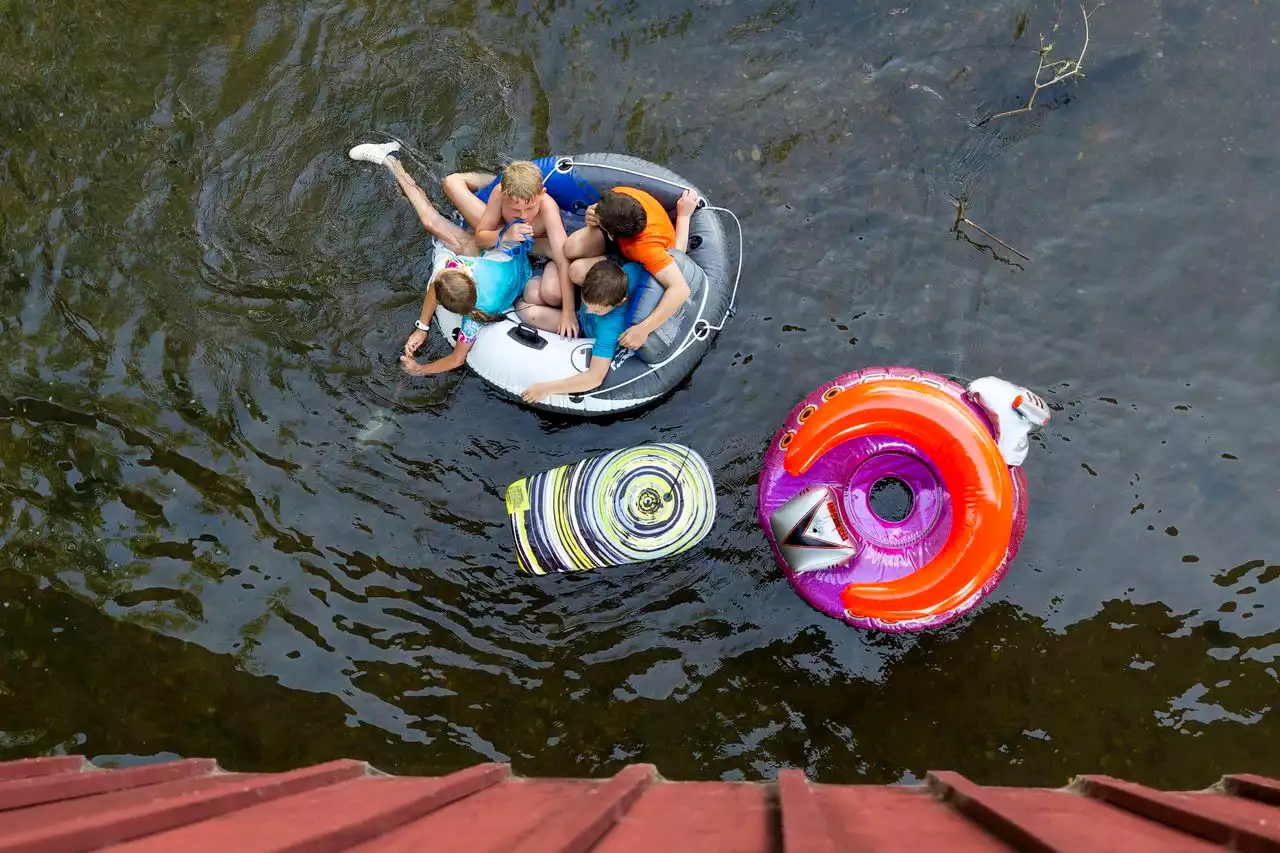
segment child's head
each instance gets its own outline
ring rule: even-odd
[[[460,267],[447,267],[439,272],[433,281],[436,291],[436,297],[440,305],[451,312],[464,316],[470,315],[476,308],[477,293],[475,281],[467,271]]]
[[[519,217],[528,221],[533,219],[537,212],[544,189],[541,171],[535,164],[529,161],[512,161],[503,170],[500,181],[502,192],[507,201],[518,213]]]
[[[591,314],[602,315],[625,303],[628,298],[628,277],[621,267],[612,261],[601,260],[590,269],[584,279],[582,287],[582,299],[585,310]]]
[[[606,191],[602,196],[596,207],[596,214],[602,229],[615,238],[631,238],[641,233],[647,225],[647,218],[644,208],[637,199],[630,195],[613,191]]]

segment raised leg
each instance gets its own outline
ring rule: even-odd
[[[572,261],[576,259],[604,256],[606,248],[606,243],[603,231],[595,227],[584,227],[569,235],[564,244],[565,259]]]
[[[385,161],[386,166],[391,170],[402,190],[414,208],[425,230],[437,238],[457,255],[479,256],[474,236],[456,225],[437,211],[425,194],[403,167],[398,157],[389,155]]]
[[[479,172],[462,172],[448,175],[443,182],[443,189],[450,202],[457,208],[470,228],[475,229],[483,214],[487,204],[478,197],[477,192],[492,183],[495,175]]]
[[[571,262],[569,269],[569,279],[576,285],[581,285],[590,269],[601,261],[608,260],[603,255],[594,257],[580,258]]]

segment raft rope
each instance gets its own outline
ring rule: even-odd
[[[577,164],[569,156],[558,160],[555,171],[565,173],[570,171],[577,165],[610,170],[659,182],[684,190],[691,190],[700,194],[699,207],[708,211],[727,214],[733,220],[738,232],[738,262],[729,305],[718,324],[713,324],[702,316],[706,306],[708,288],[704,288],[696,319],[680,346],[667,358],[635,377],[610,387],[567,396],[578,398],[610,393],[651,375],[680,356],[695,343],[707,339],[712,331],[722,331],[730,318],[736,314],[736,296],[742,271],[744,238],[741,224],[737,216],[728,208],[710,205],[696,188],[672,180],[611,164],[594,162]],[[544,176],[544,185],[550,175]]]

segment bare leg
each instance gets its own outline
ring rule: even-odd
[[[562,307],[564,296],[562,289],[561,275],[555,263],[550,261],[545,267],[540,278],[534,281],[540,282],[539,295],[541,304],[551,307],[558,308]]]
[[[581,285],[590,269],[601,261],[608,260],[603,256],[580,258],[571,262],[569,269],[569,278],[576,285]]]
[[[564,244],[565,259],[572,261],[576,259],[604,256],[606,248],[606,243],[603,231],[594,227],[584,227],[569,235]]]
[[[543,330],[554,332],[558,331],[561,311],[558,305],[554,307],[546,304],[543,296],[545,275],[545,271],[543,276],[530,279],[526,286],[523,298],[518,305],[518,312],[523,322]]]
[[[421,189],[403,167],[398,157],[388,156],[385,162],[413,207],[426,231],[436,237],[455,254],[469,256],[476,256],[480,254],[475,243],[474,235],[460,228],[437,211]]]
[[[446,195],[462,215],[470,228],[475,229],[483,214],[486,204],[476,194],[479,190],[490,184],[496,176],[486,173],[474,172],[452,173],[443,180],[443,188]]]

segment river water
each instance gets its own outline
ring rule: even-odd
[[[0,759],[66,751],[131,762],[158,755],[215,756],[233,770],[277,769],[349,755],[391,771],[446,772],[485,759],[510,760],[522,774],[603,776],[632,761],[655,762],[669,778],[763,779],[790,765],[828,782],[894,782],[946,767],[987,783],[1060,785],[1073,773],[1105,772],[1159,785],[1206,786],[1226,771],[1278,772],[1280,642],[1280,518],[1274,418],[1280,269],[1272,194],[1280,156],[1272,94],[1280,82],[1280,17],[1258,0],[1126,0],[1094,12],[1084,81],[1042,91],[1032,114],[981,121],[1026,99],[1035,72],[1037,35],[1059,23],[1053,57],[1073,57],[1083,38],[1079,9],[1042,0],[837,2],[833,0],[331,0],[122,0],[109,4],[0,0],[0,601]],[[466,372],[400,385],[393,353],[412,329],[430,246],[387,173],[345,158],[348,146],[386,133],[412,143],[415,175],[437,197],[441,175],[531,154],[606,150],[633,153],[676,169],[740,215],[748,238],[739,312],[691,379],[655,410],[601,424],[547,417],[501,399]],[[755,478],[769,436],[797,399],[833,375],[871,364],[902,364],[970,378],[993,372],[1041,391],[1056,415],[1029,458],[1031,528],[1008,580],[971,619],[926,636],[865,635],[818,615],[791,594],[754,520]],[[717,481],[720,517],[702,547],[661,563],[537,581],[514,575],[501,495],[516,477],[655,438],[687,442],[707,458]],[[1026,261],[968,227],[953,235],[957,198],[968,218],[1033,260]],[[356,441],[379,406],[395,414],[380,435]]]

